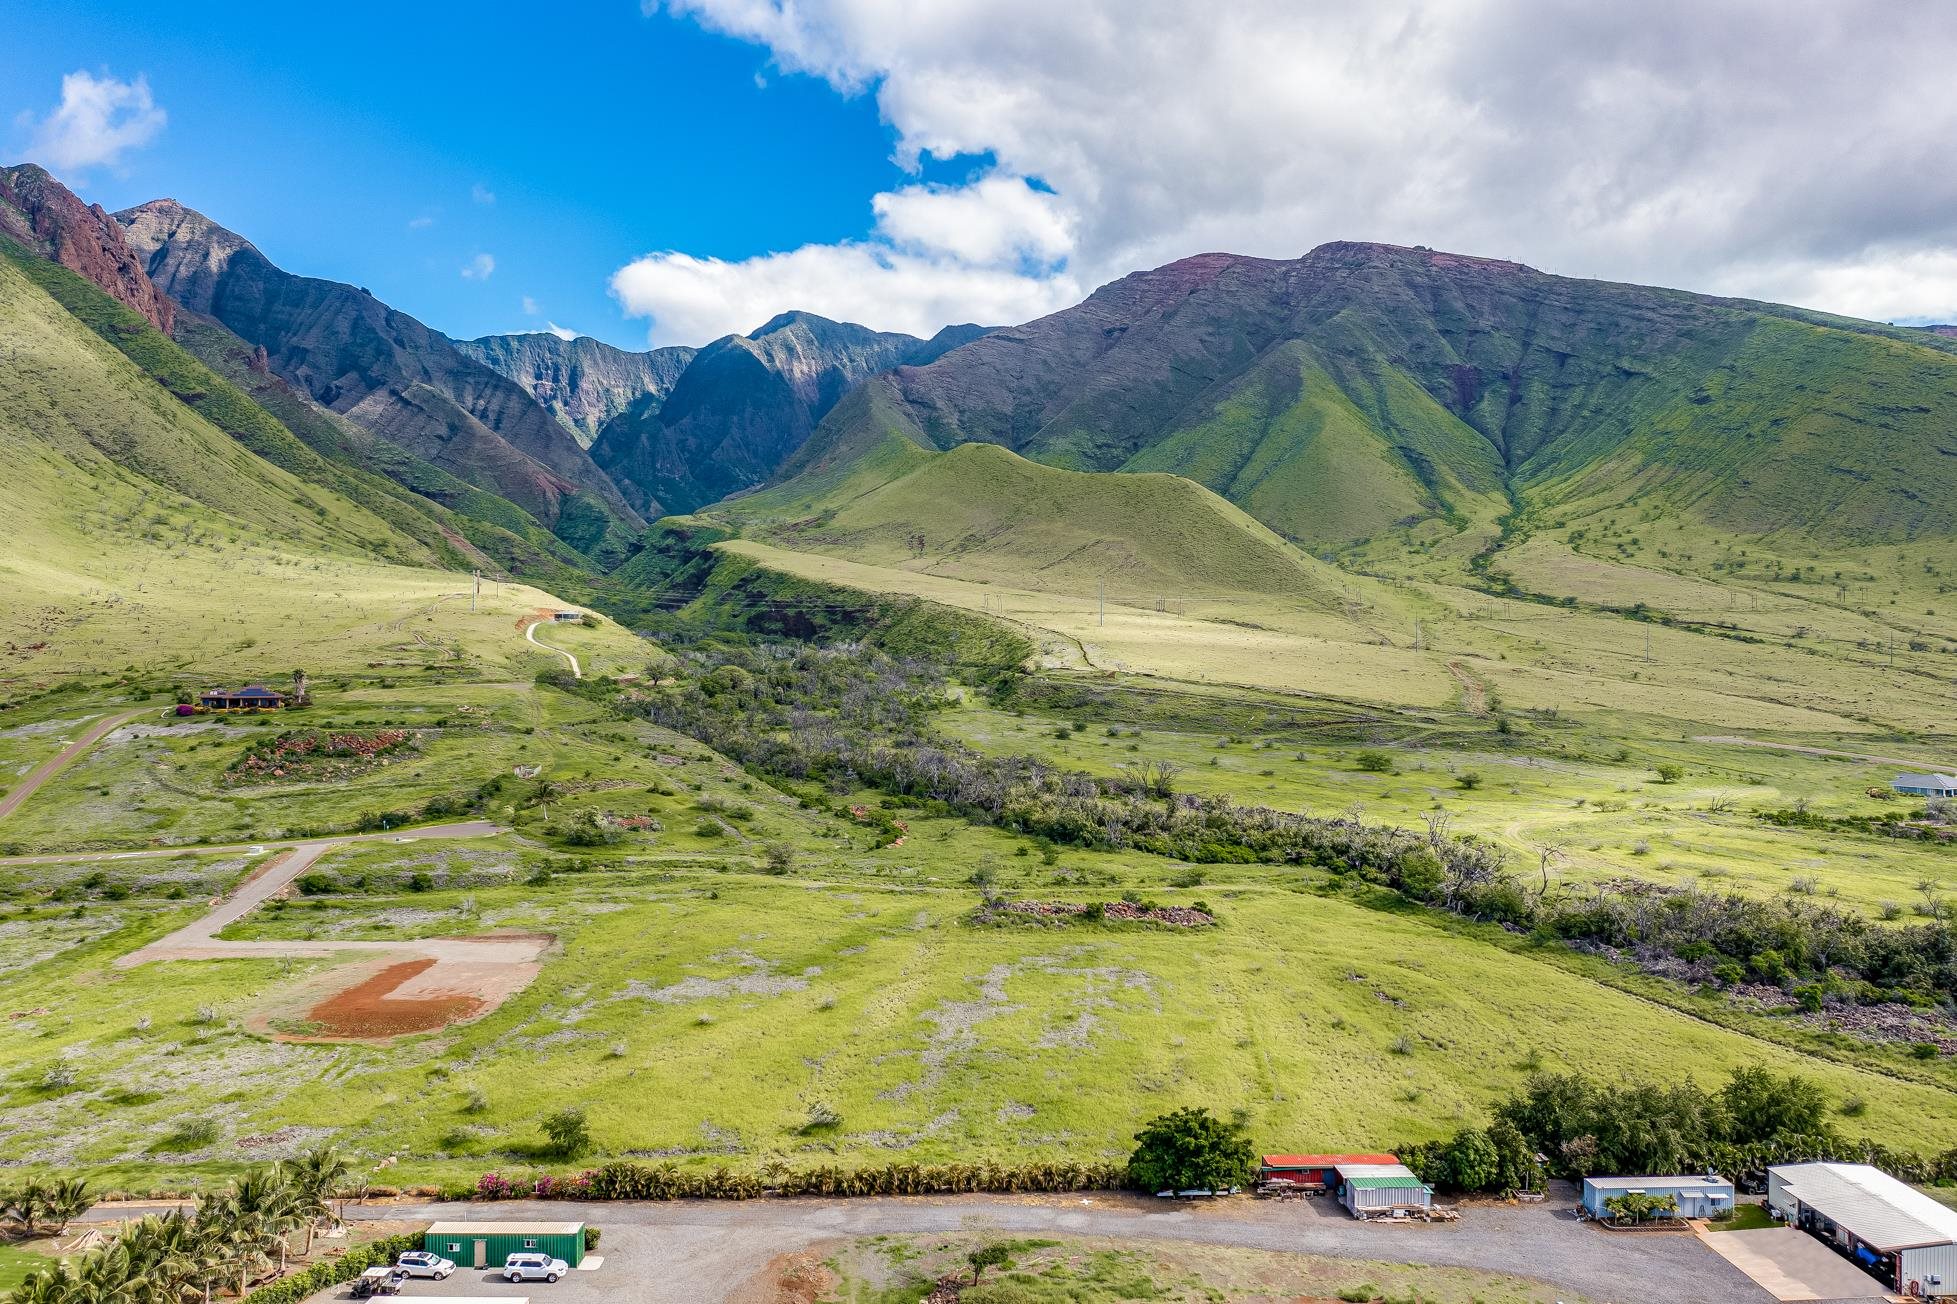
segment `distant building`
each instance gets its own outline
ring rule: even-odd
[[[208,710],[271,710],[283,707],[286,701],[285,695],[262,685],[250,685],[234,691],[213,690],[200,695],[200,704]]]
[[[1899,774],[1892,782],[1892,787],[1900,793],[1928,797],[1957,797],[1957,776],[1937,773],[1927,774]]]
[[[1818,1162],[1769,1167],[1767,1201],[1788,1223],[1812,1234],[1864,1268],[1891,1289],[1912,1296],[1946,1297],[1957,1293],[1957,1212],[1888,1174],[1866,1164]]]
[[[553,621],[559,623],[576,622],[584,619],[584,613],[573,610],[559,610],[552,613]]]
[[[1611,1216],[1604,1201],[1628,1194],[1640,1194],[1655,1197],[1673,1196],[1680,1218],[1710,1218],[1733,1208],[1735,1192],[1733,1184],[1718,1176],[1632,1176],[1628,1177],[1590,1177],[1583,1180],[1581,1206],[1594,1217],[1605,1220]]]

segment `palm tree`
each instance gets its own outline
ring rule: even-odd
[[[87,1179],[62,1179],[45,1193],[45,1210],[51,1224],[51,1234],[59,1235],[72,1221],[88,1211],[93,1206],[93,1199],[87,1194]]]
[[[351,1174],[350,1164],[332,1147],[317,1147],[303,1153],[293,1165],[290,1175],[296,1213],[304,1219],[305,1241],[301,1253],[309,1256],[318,1219],[337,1220],[330,1201],[340,1186]]]
[[[65,1260],[50,1268],[38,1270],[27,1276],[9,1295],[10,1304],[84,1304],[85,1297],[81,1294],[80,1284],[73,1269]]]

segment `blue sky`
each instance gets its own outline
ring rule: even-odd
[[[11,7],[0,45],[0,116],[8,161],[31,158],[35,124],[60,101],[62,75],[77,70],[146,81],[168,125],[111,165],[55,170],[85,198],[112,210],[167,195],[249,237],[285,269],[359,284],[454,336],[563,324],[628,347],[644,347],[647,322],[627,319],[607,287],[612,273],[637,255],[665,248],[728,259],[859,235],[871,225],[870,196],[914,177],[891,161],[893,135],[870,97],[841,95],[818,79],[771,70],[767,52],[666,15],[643,16],[635,4],[577,3],[546,18],[539,6],[345,2],[329,6],[210,4],[174,6],[69,0]],[[460,275],[482,253],[495,261],[486,279]],[[971,162],[954,159],[933,174],[960,174]]]
[[[1516,260],[1552,272],[1767,299],[1885,320],[1957,320],[1956,4],[1948,0],[1651,0],[1637,5],[1501,0],[681,0],[576,0],[568,4],[143,5],[109,0],[13,0],[0,44],[0,139],[111,209],[169,194],[241,232],[288,269],[353,282],[456,336],[558,324],[622,344],[701,343],[792,308],[924,335],[949,322],[1013,323],[1059,309],[1120,275],[1210,249],[1289,258],[1331,239],[1378,240]]]

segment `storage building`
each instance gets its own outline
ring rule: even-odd
[[[575,1269],[584,1257],[585,1226],[584,1222],[451,1221],[433,1223],[424,1234],[424,1249],[452,1260],[461,1268],[500,1268],[510,1254],[526,1251],[545,1253],[562,1260]]]
[[[1768,1201],[1790,1224],[1810,1232],[1865,1268],[1892,1290],[1907,1294],[1935,1297],[1957,1295],[1957,1212],[1870,1165],[1819,1162],[1769,1167]]]
[[[1416,1211],[1423,1212],[1431,1208],[1433,1191],[1407,1167],[1395,1161],[1390,1163],[1342,1163],[1335,1167],[1338,1194],[1341,1202],[1354,1217],[1364,1218]]]
[[[1359,1154],[1275,1154],[1263,1156],[1258,1176],[1260,1185],[1293,1186],[1305,1189],[1329,1189],[1337,1184],[1336,1169],[1341,1164],[1398,1164],[1397,1156],[1383,1153]]]
[[[1705,1218],[1729,1211],[1733,1207],[1735,1192],[1733,1184],[1717,1176],[1632,1176],[1628,1177],[1592,1177],[1583,1179],[1581,1205],[1591,1216],[1601,1220],[1611,1216],[1605,1205],[1605,1200],[1633,1193],[1656,1197],[1672,1196],[1676,1202],[1678,1216],[1682,1218]]]

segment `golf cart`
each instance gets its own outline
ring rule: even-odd
[[[363,1299],[376,1296],[400,1294],[403,1283],[407,1280],[407,1274],[397,1267],[376,1266],[369,1268],[353,1281],[352,1292],[354,1298]]]

